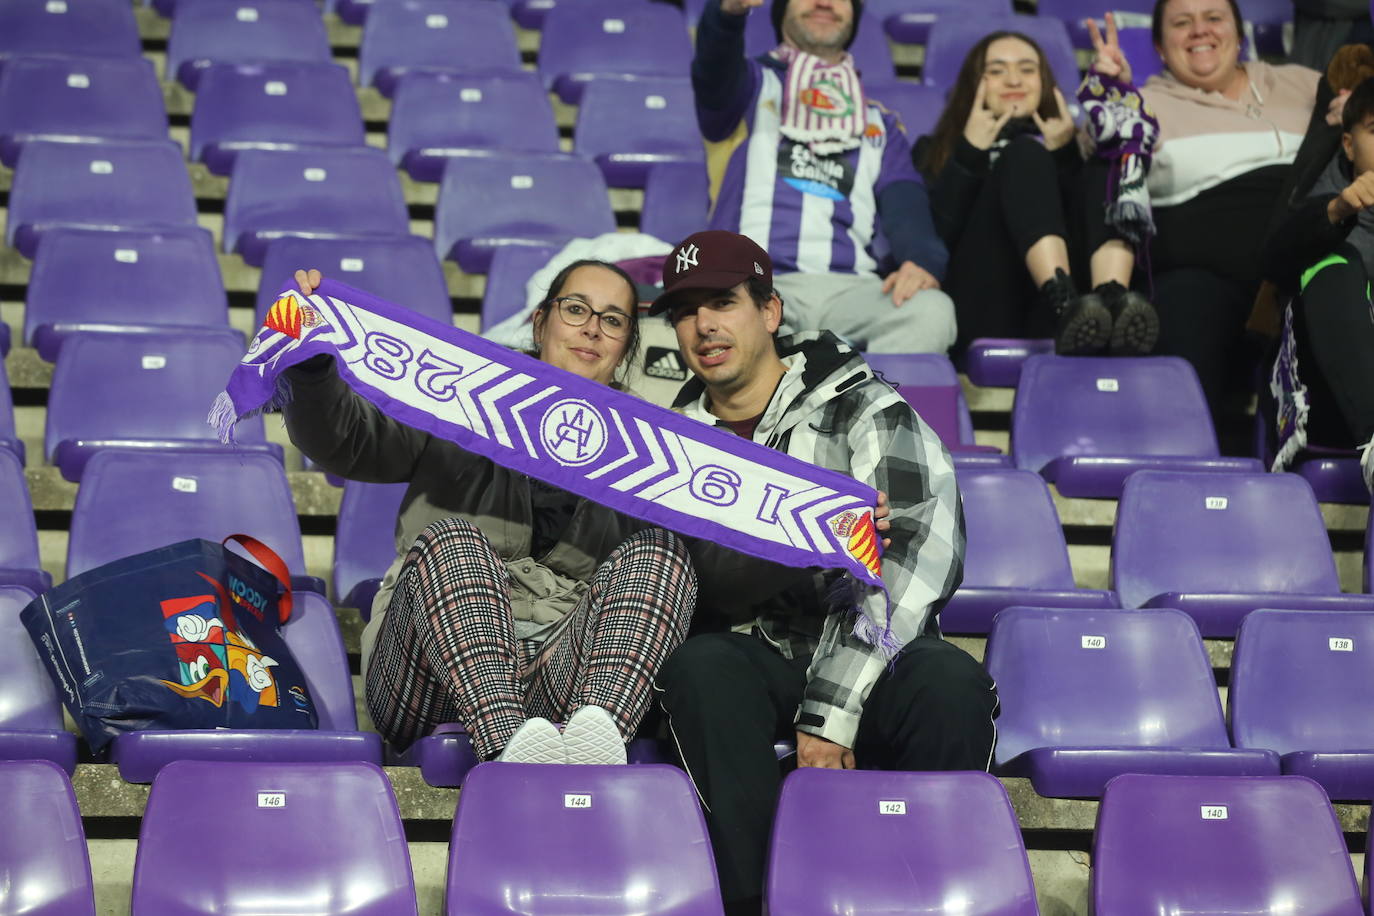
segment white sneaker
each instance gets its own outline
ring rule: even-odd
[[[1364,482],[1369,491],[1374,495],[1374,438],[1361,447],[1361,469]]]
[[[526,720],[512,737],[496,760],[504,762],[550,764],[561,764],[567,762],[562,733],[547,718],[533,717]]]
[[[574,712],[567,722],[562,733],[567,762],[571,764],[627,764],[626,745],[612,716],[604,708],[597,706],[583,706]]]

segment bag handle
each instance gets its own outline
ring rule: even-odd
[[[231,540],[240,545],[264,568],[274,576],[285,590],[278,600],[279,627],[287,622],[291,614],[293,605],[290,572],[284,561],[266,544],[249,535],[239,533],[227,536],[220,544],[225,545]]]

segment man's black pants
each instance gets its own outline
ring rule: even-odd
[[[690,638],[667,659],[654,683],[684,765],[702,797],[725,902],[761,897],[771,825],[782,778],[773,745],[775,739],[795,737],[794,718],[803,696],[809,659],[786,659],[763,640],[741,633],[708,633]],[[987,770],[995,740],[996,688],[982,666],[964,651],[936,637],[922,637],[910,643],[874,686],[864,706],[854,750],[859,768],[909,770]]]

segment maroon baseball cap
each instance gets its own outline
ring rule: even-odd
[[[666,256],[663,269],[664,289],[648,310],[649,316],[661,314],[671,308],[677,295],[684,291],[700,289],[717,290],[729,289],[751,278],[760,279],[771,287],[773,278],[771,261],[765,251],[745,235],[722,230],[710,230],[695,233],[682,241]]]

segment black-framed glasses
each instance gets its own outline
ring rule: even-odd
[[[598,319],[601,332],[611,339],[622,339],[629,331],[630,317],[618,309],[609,309],[598,312],[584,301],[575,297],[561,297],[554,300],[563,321],[570,326],[577,327],[584,326],[593,315]]]

